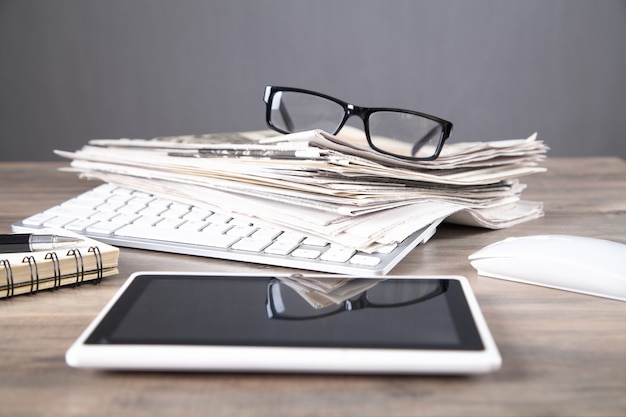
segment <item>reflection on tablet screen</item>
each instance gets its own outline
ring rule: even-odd
[[[482,350],[483,346],[459,281],[443,279],[410,280],[402,279],[363,279],[363,290],[344,299],[335,297],[329,301],[326,294],[313,292],[292,282],[271,277],[225,277],[181,276],[172,277],[143,275],[136,278],[107,315],[86,340],[86,344],[128,344],[254,346],[284,346],[464,350]]]

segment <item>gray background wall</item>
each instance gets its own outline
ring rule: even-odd
[[[0,0],[0,160],[54,160],[53,149],[75,150],[92,138],[151,137],[162,135],[265,129],[262,94],[265,84],[297,86],[325,92],[361,105],[401,107],[423,111],[451,120],[455,125],[452,138],[457,141],[522,138],[536,131],[552,147],[551,156],[610,155],[626,156],[626,6],[625,0],[480,1],[268,0],[243,1],[87,0]]]

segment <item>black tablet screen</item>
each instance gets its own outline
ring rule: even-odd
[[[483,346],[459,282],[452,279],[360,279],[364,290],[340,297],[334,291],[330,302],[326,293],[304,288],[284,279],[263,277],[140,275],[135,279],[86,341],[87,344],[128,344],[275,346],[423,349],[482,350]]]

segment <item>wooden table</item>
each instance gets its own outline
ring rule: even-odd
[[[284,375],[251,374],[107,373],[72,369],[65,365],[64,352],[131,273],[141,270],[175,270],[213,272],[267,271],[268,267],[225,261],[128,249],[121,250],[120,273],[97,286],[86,285],[0,301],[0,415],[5,416],[207,416],[386,416],[433,415],[453,416],[554,415],[626,415],[626,303],[477,276],[466,257],[479,248],[509,236],[555,233],[591,236],[626,243],[626,162],[617,158],[547,159],[548,172],[526,178],[525,199],[544,201],[546,214],[544,218],[509,229],[494,231],[445,224],[428,244],[415,249],[391,274],[460,274],[468,277],[503,357],[503,368],[497,373],[471,377]],[[10,232],[10,224],[65,200],[97,185],[56,170],[62,163],[0,163],[0,233]]]

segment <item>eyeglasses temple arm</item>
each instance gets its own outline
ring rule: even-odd
[[[284,105],[282,100],[281,99],[279,106],[279,111],[284,120],[285,124],[286,127],[289,132],[295,132],[293,122],[287,110]]]
[[[414,157],[420,149],[428,143],[429,143],[432,138],[438,129],[438,126],[435,126],[425,135],[414,144],[411,150],[411,153]]]

